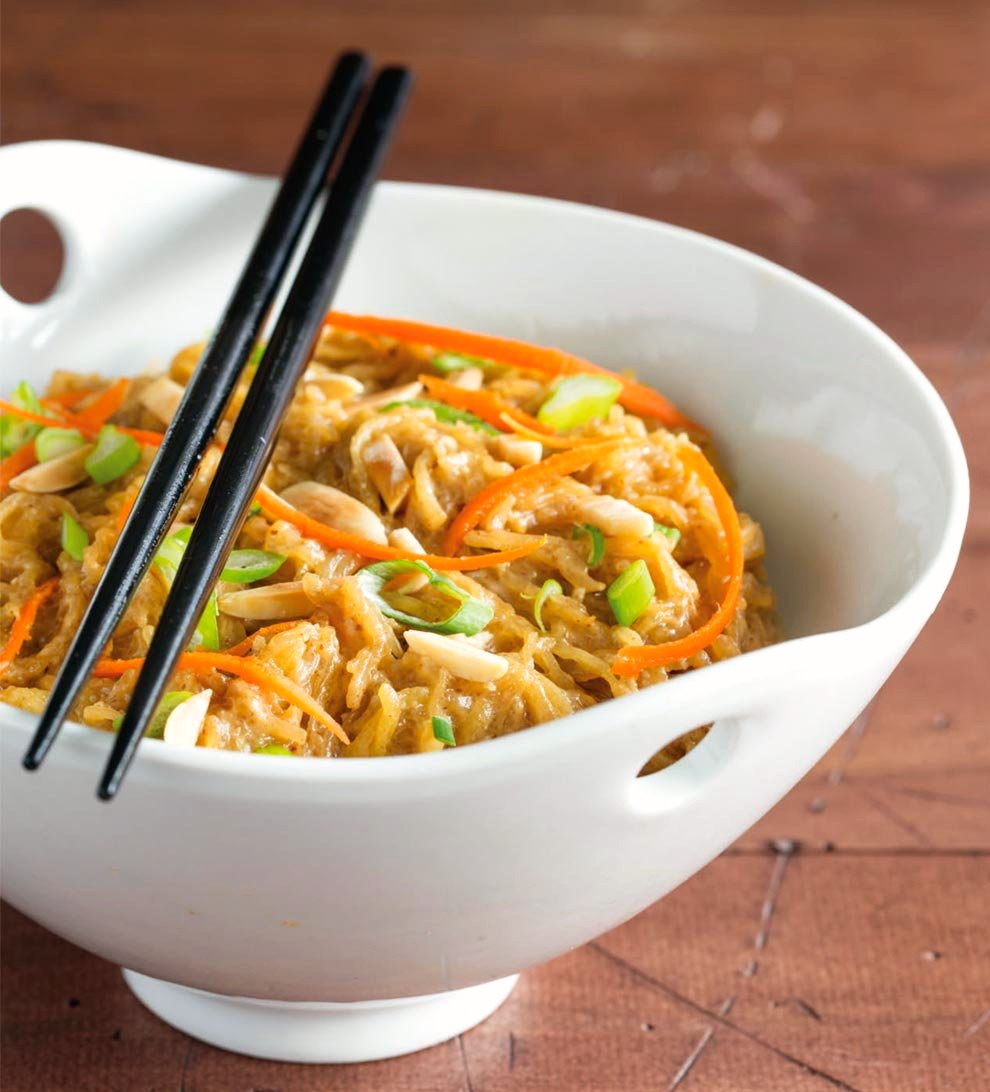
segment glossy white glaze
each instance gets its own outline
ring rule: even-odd
[[[825,751],[884,682],[936,605],[955,566],[969,501],[965,459],[948,413],[927,381],[898,347],[859,314],[807,282],[746,252],[677,228],[601,210],[509,194],[390,183],[379,185],[336,305],[343,309],[409,316],[561,345],[611,367],[635,369],[713,431],[740,486],[739,501],[765,526],[773,581],[790,641],[531,731],[434,756],[319,762],[169,748],[146,741],[117,802],[100,805],[93,791],[110,739],[69,724],[39,774],[28,775],[18,765],[35,718],[0,705],[3,752],[3,878],[7,899],[67,939],[146,975],[218,993],[275,1000],[351,1002],[429,994],[497,980],[580,944],[638,912],[695,872],[773,805]],[[0,213],[25,204],[49,212],[65,233],[69,260],[63,283],[51,302],[31,308],[0,299],[0,348],[5,389],[25,375],[41,385],[55,366],[124,374],[158,361],[210,329],[272,192],[272,182],[95,145],[52,141],[0,149]],[[634,774],[652,753],[685,730],[713,719],[717,726],[691,755],[667,771],[638,781]]]

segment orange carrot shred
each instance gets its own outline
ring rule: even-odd
[[[33,439],[18,448],[0,462],[0,494],[6,491],[12,479],[21,473],[37,464],[37,457]]]
[[[41,400],[43,405],[51,405],[60,411],[73,408],[83,401],[94,396],[95,390],[82,388],[84,389],[70,390]]]
[[[624,407],[641,416],[653,418],[670,427],[702,432],[702,427],[683,414],[668,400],[652,389],[562,350],[534,345],[517,340],[393,318],[335,312],[328,312],[323,326],[364,335],[383,337],[429,346],[438,350],[493,360],[498,363],[554,376],[588,373],[607,375],[620,381],[623,387],[618,399]]]
[[[0,676],[6,671],[30,636],[36,617],[41,607],[56,591],[59,581],[59,577],[53,577],[37,587],[22,605],[13,625],[7,641],[0,651]]]
[[[667,665],[689,658],[709,647],[732,620],[741,594],[744,569],[744,556],[738,515],[730,496],[712,466],[700,451],[686,447],[681,453],[682,460],[701,480],[710,493],[722,526],[725,543],[725,557],[710,560],[716,571],[723,570],[724,592],[718,608],[704,624],[685,637],[658,645],[628,646],[619,650],[613,664],[614,674],[625,677],[634,677],[647,668]]]
[[[0,400],[0,412],[12,414],[20,419],[45,426],[54,426],[75,429],[89,439],[96,439],[102,425],[94,420],[62,410],[56,412],[51,416],[45,416],[22,409],[4,400]],[[117,426],[120,432],[126,433],[142,443],[158,447],[162,442],[165,434],[146,430]]]
[[[56,417],[40,415],[19,407],[4,400],[0,400],[0,412],[14,416],[21,420],[45,426],[57,425],[69,427],[75,426],[65,426],[65,421]]]
[[[548,482],[586,468],[598,459],[631,442],[627,437],[588,444],[556,454],[536,464],[525,466],[502,478],[497,479],[484,488],[462,509],[449,528],[444,545],[448,553],[454,553],[460,546],[466,534],[472,530],[508,495],[523,497],[534,489]]]
[[[225,650],[226,655],[242,656],[252,651],[254,639],[259,636],[268,638],[280,632],[291,629],[299,625],[305,619],[297,619],[289,621],[282,621],[261,627],[236,644]]]
[[[311,695],[285,676],[259,664],[250,657],[211,652],[182,653],[176,667],[199,672],[213,670],[236,676],[289,702],[326,727],[345,745],[350,742],[342,727]],[[137,658],[124,660],[103,659],[97,662],[92,675],[98,678],[117,678],[131,670],[140,669],[145,659]]]
[[[509,430],[504,418],[509,413],[532,431],[541,434],[552,434],[553,430],[524,411],[491,392],[482,390],[476,391],[459,387],[455,384],[435,376],[422,374],[417,377],[431,395],[450,406],[470,412],[501,431]]]
[[[97,425],[101,425],[107,422],[111,416],[119,410],[125,399],[131,385],[131,381],[127,379],[119,379],[110,385],[79,412],[77,416]]]
[[[115,526],[118,537],[121,533],[133,508],[137,498],[138,493],[136,490],[132,495],[125,500],[117,514]]]
[[[306,536],[331,548],[345,550],[378,560],[419,560],[439,571],[471,571],[520,559],[540,548],[546,540],[540,539],[513,549],[466,557],[419,554],[374,542],[351,533],[338,530],[309,517],[285,501],[267,486],[261,485],[255,498],[269,518],[283,520],[292,524]]]
[[[523,421],[519,420],[512,412],[506,412],[501,415],[502,422],[514,433],[523,438],[537,441],[550,448],[561,449],[569,449],[583,446],[600,441],[602,437],[598,436],[584,437],[565,437],[557,435],[547,435],[532,429]]]

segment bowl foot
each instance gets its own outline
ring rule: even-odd
[[[399,1056],[446,1041],[484,1020],[502,1004],[518,981],[518,974],[467,988],[423,996],[352,1003],[286,1002],[220,995],[160,980],[126,969],[122,973],[127,984],[140,1001],[163,1021],[198,1039],[224,1049],[261,1058],[292,1062],[325,1063],[353,1063]]]

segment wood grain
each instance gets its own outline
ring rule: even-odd
[[[946,399],[964,436],[973,476],[973,512],[957,575],[929,626],[867,713],[795,790],[724,855],[662,902],[595,943],[529,973],[499,1013],[458,1040],[398,1061],[332,1069],[286,1066],[229,1055],[188,1039],[157,1021],[129,996],[115,969],[50,935],[8,907],[3,915],[2,1078],[5,1092],[93,1089],[278,1090],[288,1089],[571,1090],[960,1090],[984,1087],[990,1050],[990,946],[986,924],[990,873],[990,672],[986,671],[990,560],[990,108],[990,8],[980,0],[817,3],[647,0],[553,0],[543,3],[292,0],[286,4],[7,0],[2,62],[5,140],[79,137],[264,173],[281,169],[330,53],[353,43],[416,66],[418,91],[387,173],[395,177],[517,189],[596,203],[673,221],[744,245],[827,286],[877,321],[910,351]],[[39,284],[45,253],[33,237],[4,233],[4,284]]]

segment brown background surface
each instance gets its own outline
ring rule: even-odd
[[[387,172],[392,177],[516,189],[585,201],[670,220],[746,246],[825,285],[861,309],[905,345],[946,398],[967,444],[973,480],[973,514],[956,577],[933,621],[867,713],[799,786],[739,843],[661,903],[594,943],[527,974],[507,1004],[485,1024],[450,1043],[402,1060],[336,1069],[286,1066],[233,1056],[192,1041],[159,1022],[130,998],[114,968],[46,933],[8,907],[3,918],[3,1087],[5,1091],[378,1089],[495,1092],[537,1089],[600,1090],[985,1089],[990,1071],[990,640],[990,9],[986,2],[780,3],[573,0],[554,3],[360,2],[118,3],[111,0],[6,0],[3,65],[5,140],[82,137],[260,173],[280,171],[331,53],[352,43],[416,66],[419,87]],[[27,287],[42,274],[30,234],[9,232],[6,275]]]

